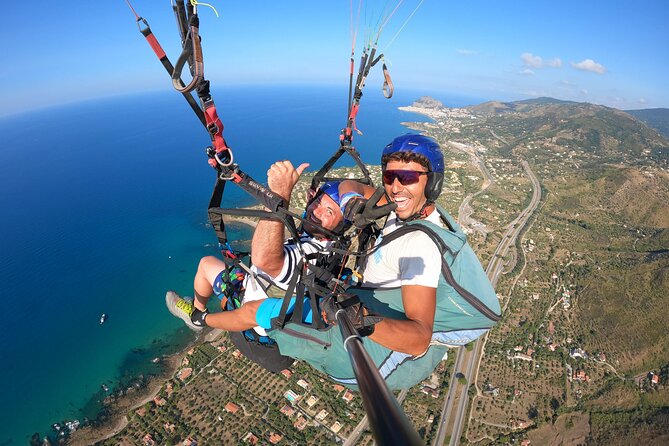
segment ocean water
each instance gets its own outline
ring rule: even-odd
[[[164,292],[172,288],[184,294],[192,294],[192,279],[200,256],[215,253],[215,235],[206,225],[206,210],[215,174],[207,164],[203,149],[208,143],[208,136],[178,93],[166,91],[157,93],[100,100],[50,108],[0,119],[0,290],[4,299],[0,316],[0,420],[0,444],[26,444],[33,433],[49,434],[52,422],[95,417],[99,413],[103,382],[113,390],[127,386],[133,377],[158,373],[160,367],[150,359],[182,349],[194,336],[164,309]],[[290,159],[294,163],[309,162],[315,170],[338,148],[338,135],[346,120],[346,90],[331,87],[239,88],[214,91],[218,111],[226,127],[224,134],[241,168],[263,183],[268,165],[279,159]],[[353,139],[365,162],[377,163],[383,146],[394,136],[408,131],[399,122],[424,119],[396,109],[410,103],[423,93],[405,92],[388,101],[369,93],[363,98],[357,126],[366,133]],[[253,201],[230,184],[226,189],[226,206],[247,205]],[[456,96],[439,97],[446,105],[459,106],[480,101]],[[231,228],[230,239],[249,240],[249,229]],[[109,315],[105,325],[98,324],[101,313]]]

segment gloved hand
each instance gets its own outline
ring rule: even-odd
[[[321,302],[321,314],[325,322],[330,325],[336,325],[336,313],[342,309],[360,336],[369,336],[374,332],[375,324],[383,320],[383,317],[369,315],[368,310],[359,300],[357,295],[347,294],[339,294],[339,303],[336,296],[331,295],[325,298]]]
[[[377,206],[379,201],[385,192],[383,188],[378,188],[368,200],[361,196],[355,196],[348,200],[342,210],[345,219],[349,221],[359,228],[363,228],[369,225],[379,218],[387,215],[397,207],[396,203],[389,203],[381,206]]]
[[[209,314],[209,310],[202,311],[194,307],[193,306],[193,311],[191,315],[191,321],[195,326],[200,327],[206,327],[207,325],[205,321],[206,316]]]

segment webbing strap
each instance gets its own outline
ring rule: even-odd
[[[389,99],[393,96],[394,86],[385,62],[382,67],[383,71],[384,79],[383,87],[382,88],[384,96]]]
[[[362,161],[359,152],[352,146],[348,144],[342,144],[339,148],[319,170],[314,176],[311,183],[312,190],[317,190],[320,183],[324,181],[331,181],[344,180],[349,178],[342,178],[326,177],[327,174],[344,153],[347,153],[354,161],[356,165],[363,174],[363,178],[357,178],[355,179],[363,184],[374,186],[370,173],[366,166]]]
[[[177,61],[172,76],[173,86],[178,91],[182,93],[188,93],[195,89],[203,79],[204,74],[204,70],[202,50],[199,34],[199,19],[195,14],[190,17],[189,23],[187,37],[184,43],[182,52]],[[192,79],[186,86],[182,86],[180,81],[181,72],[188,61],[192,75]]]

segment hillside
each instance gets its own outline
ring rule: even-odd
[[[467,108],[470,112],[487,118],[487,124],[493,126],[498,135],[508,136],[517,143],[527,140],[540,138],[546,144],[553,144],[558,151],[581,150],[592,154],[597,161],[616,162],[637,162],[642,157],[657,159],[667,159],[669,155],[669,141],[626,113],[619,110],[597,105],[553,100],[543,98],[538,100],[522,101],[511,103],[487,103]]]
[[[647,126],[656,130],[666,138],[669,138],[669,109],[665,108],[658,108],[654,109],[630,110],[625,111],[646,124]]]
[[[475,444],[488,444],[485,439],[525,439],[516,429],[540,428],[528,437],[542,444],[551,437],[609,445],[613,434],[628,431],[648,440],[669,436],[669,426],[663,425],[669,405],[669,373],[669,332],[664,321],[669,320],[669,140],[623,111],[596,105],[540,98],[515,102],[490,102],[462,109],[425,110],[440,125],[414,124],[413,128],[425,131],[457,148],[484,158],[494,184],[472,202],[472,218],[485,232],[474,231],[469,238],[484,251],[500,239],[504,224],[519,213],[530,194],[530,186],[518,164],[526,159],[542,185],[542,204],[516,253],[508,257],[507,275],[496,288],[507,308],[503,322],[490,334],[479,373],[478,394],[474,401],[466,439]],[[650,372],[660,373],[659,384],[651,384],[648,377]],[[566,423],[563,414],[571,414],[576,418]]]

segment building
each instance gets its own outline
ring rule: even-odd
[[[319,399],[316,397],[312,395],[310,395],[308,399],[306,401],[307,406],[310,408],[314,406],[317,402]]]
[[[347,388],[342,398],[344,400],[348,403],[350,403],[352,400],[355,394],[348,389]]]
[[[290,417],[295,413],[295,409],[287,404],[280,409],[280,411],[281,413],[289,417]]]
[[[342,426],[340,422],[338,421],[336,421],[330,428],[334,433],[338,433],[341,429]]]
[[[192,368],[187,367],[180,370],[177,374],[177,378],[183,382],[184,382],[191,376],[192,372]]]
[[[286,379],[290,379],[292,377],[292,373],[289,369],[285,369],[280,372]]]
[[[225,409],[226,411],[233,414],[237,413],[240,408],[239,406],[232,402],[228,402],[227,404],[226,402]]]
[[[269,439],[268,439],[271,444],[277,444],[282,440],[283,436],[277,433],[272,432],[269,436]]]
[[[337,384],[334,384],[333,387],[334,390],[339,393],[340,392],[345,390],[345,387],[341,385]]]
[[[322,409],[315,417],[316,420],[321,421],[322,421],[327,417],[328,413],[325,409]]]
[[[572,379],[576,381],[586,382],[590,382],[590,377],[587,375],[585,371],[580,369],[576,369],[572,374]]]
[[[570,357],[575,359],[576,358],[582,358],[587,359],[588,356],[587,353],[580,348],[575,348],[570,351]]]
[[[252,445],[257,445],[259,440],[257,436],[255,436],[252,432],[248,432],[243,438],[242,440],[245,442],[249,443]]]
[[[300,431],[302,431],[308,425],[308,421],[304,418],[305,417],[299,416],[297,420],[294,422],[293,426]]]
[[[306,390],[310,390],[309,389],[310,386],[308,382],[303,379],[301,379],[297,381],[297,385],[301,387]]]

